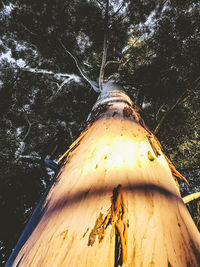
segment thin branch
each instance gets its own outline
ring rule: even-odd
[[[74,60],[77,67],[79,71],[82,76],[91,86],[98,94],[100,91],[98,87],[96,82],[92,81],[87,75],[81,66],[76,57],[71,54],[72,53],[68,51],[64,45],[60,39],[59,42],[63,48],[73,59]]]
[[[177,105],[181,104],[187,100],[193,95],[195,90],[200,86],[200,77],[198,77],[193,84],[197,83],[197,84],[193,90],[192,92],[192,89],[186,90],[177,100],[166,112],[161,119],[157,125],[153,133],[156,135],[159,132],[160,128],[165,120],[171,112]],[[188,95],[187,93],[189,90],[190,94]]]
[[[54,156],[58,148],[58,144],[56,144],[50,154],[50,158],[51,160]]]
[[[32,159],[37,160],[41,160],[41,157],[34,155],[19,155],[19,159],[28,159],[26,160]]]
[[[102,90],[103,84],[104,75],[106,64],[107,53],[108,45],[108,38],[106,33],[104,37],[103,52],[102,61],[100,70],[99,79],[99,86],[100,90]]]
[[[106,60],[107,56],[108,44],[108,23],[109,17],[108,19],[109,5],[109,0],[107,0],[106,6],[105,17],[105,32],[104,36],[103,51],[102,61],[100,70],[99,79],[99,88],[101,91],[103,87],[103,83],[105,68]]]
[[[55,94],[54,94],[49,98],[47,102],[49,102],[57,95],[64,85],[71,81],[72,79],[73,78],[69,78],[65,80],[60,84],[61,85],[57,84],[58,88],[58,89]]]
[[[32,35],[37,36],[39,35],[35,33],[34,33],[30,30],[23,24],[21,22],[22,27]]]
[[[150,58],[156,54],[157,53],[153,53],[151,54],[147,57],[141,55],[141,54],[139,55],[141,60],[145,60],[145,63],[147,63]],[[134,58],[133,54],[132,56],[131,54],[125,61],[122,65],[124,68],[126,64],[129,63],[132,58]],[[134,48],[132,45],[131,45],[125,52],[123,56],[124,57],[127,55],[130,50]],[[136,43],[139,38],[134,42]]]
[[[27,69],[26,65],[27,67],[27,63],[24,67],[14,67],[0,68],[0,70],[13,69],[14,69],[22,71],[34,73],[39,74],[47,74],[59,77],[67,77],[74,80],[75,82],[79,82],[80,81],[80,77],[79,76],[75,74],[59,73],[58,73],[44,69],[40,69],[28,67]]]
[[[122,17],[112,21],[109,25],[110,26],[114,25],[112,24],[120,23],[129,16],[127,15],[129,14],[126,15]]]
[[[179,103],[183,98],[183,96],[184,96],[186,92],[184,92],[177,100],[166,112],[162,117],[161,119],[157,125],[154,131],[153,132],[155,135],[159,132],[160,128],[164,121],[168,116],[171,111],[174,110],[174,109]]]
[[[24,142],[28,136],[31,130],[32,125],[36,122],[31,123],[28,118],[27,116],[26,119],[28,123],[28,129],[24,137],[21,141],[22,142]]]
[[[15,153],[15,161],[16,163],[20,160],[19,159],[25,148],[25,141],[30,133],[32,125],[35,123],[37,122],[35,122],[31,123],[26,115],[26,119],[28,123],[28,129],[25,135],[21,141],[19,142],[19,146]]]
[[[122,60],[122,59],[119,61],[107,61],[105,64],[105,68],[110,64],[120,64]]]
[[[187,204],[185,203],[189,203],[189,202],[194,200],[200,198],[200,192],[197,192],[186,196],[182,198],[184,203]]]
[[[122,57],[121,62],[123,58],[125,61],[122,65],[123,67],[131,60],[133,56],[131,54],[126,60],[125,56],[129,54],[127,53],[130,53],[132,48],[133,50],[134,46],[133,45],[129,45],[129,46],[126,50],[122,55]],[[140,38],[142,36],[139,36],[135,41],[134,39],[134,44],[137,44],[137,42]],[[148,59],[150,57],[149,55]]]
[[[105,68],[110,64],[116,64],[120,65],[123,59],[122,57],[119,61],[114,61],[116,60],[111,61],[107,61],[105,64]],[[119,68],[119,67],[118,66],[118,68]]]
[[[112,16],[112,18],[117,15],[124,5],[125,4],[124,0],[122,4],[118,9]]]
[[[103,4],[98,0],[96,0],[96,1],[102,8],[103,9],[105,10],[105,8]]]
[[[21,68],[20,70],[34,73],[39,74],[48,74],[56,76],[65,77],[71,78],[75,80],[80,79],[80,77],[74,74],[61,73],[57,73],[52,71],[44,70],[46,69],[29,68]]]
[[[156,114],[155,115],[155,120],[157,121],[158,120],[158,116],[161,110],[164,106],[164,104],[162,104],[159,108]]]
[[[193,91],[191,90],[193,89],[187,90],[191,92],[184,98],[183,97],[183,101],[182,99],[179,104],[181,104],[185,102],[193,96],[195,91],[200,87],[200,75],[194,82],[193,84],[197,84],[196,85]]]

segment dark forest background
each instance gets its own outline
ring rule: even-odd
[[[6,261],[31,215],[36,205],[52,179],[54,172],[43,163],[47,156],[56,161],[79,135],[84,128],[87,117],[98,95],[81,76],[72,57],[66,51],[70,51],[78,60],[89,77],[97,83],[102,59],[103,43],[106,31],[108,38],[108,52],[104,80],[112,79],[121,84],[140,109],[140,113],[150,129],[155,132],[162,145],[164,151],[177,168],[189,181],[190,187],[180,181],[182,196],[200,191],[200,26],[200,2],[196,0],[109,0],[108,20],[105,24],[107,0],[5,0],[0,3],[0,165],[0,254],[2,265]],[[196,200],[187,205],[196,224],[199,217],[200,203]]]

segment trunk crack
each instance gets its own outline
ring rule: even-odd
[[[111,208],[108,210],[108,214],[104,217],[102,213],[100,213],[98,218],[96,220],[95,225],[91,232],[89,236],[88,242],[88,246],[92,246],[95,242],[97,235],[100,244],[104,238],[106,229],[110,224],[115,230],[115,261],[114,265],[115,267],[120,266],[122,266],[125,261],[126,263],[127,257],[127,231],[128,225],[127,212],[124,199],[121,185],[118,185],[117,187],[113,189],[113,195],[111,198]]]
[[[123,264],[127,259],[127,226],[128,222],[127,217],[127,213],[126,209],[121,185],[118,185],[117,187],[113,189],[113,193],[111,211],[111,224],[116,226],[115,227],[115,267],[120,266],[118,265],[122,266]]]

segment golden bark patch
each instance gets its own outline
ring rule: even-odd
[[[161,155],[161,146],[158,140],[155,136],[156,135],[150,134],[148,134],[147,137],[150,144],[156,156],[157,157]],[[176,169],[174,165],[172,163],[167,157],[163,152],[163,154],[164,156],[167,161],[168,164],[170,168],[171,172],[174,177],[174,179],[178,188],[179,188],[179,185],[177,179],[176,180],[175,176],[181,178],[189,185],[189,183],[186,178],[179,173]],[[148,157],[151,161],[150,157],[151,159],[150,153],[149,155],[150,150],[148,153]]]
[[[60,234],[63,236],[63,240],[65,240],[68,234],[68,229],[64,231]]]
[[[76,139],[65,153],[58,159],[58,163],[62,162],[60,161],[63,160],[65,157],[66,159],[66,161],[69,157],[71,152],[79,145],[81,141],[84,137],[88,131],[94,124],[95,122],[93,124],[89,124],[86,130],[82,132],[80,136]]]
[[[167,157],[164,153],[163,153],[168,164],[170,168],[172,175],[177,177],[182,178],[189,186],[189,183],[186,178],[177,171],[175,167],[172,163]]]
[[[111,198],[111,207],[108,211],[108,214],[104,217],[102,213],[100,213],[98,218],[96,220],[95,225],[91,232],[89,236],[88,242],[88,246],[93,246],[94,242],[95,244],[96,237],[98,237],[100,243],[103,239],[105,235],[105,232],[109,224],[113,226],[111,230],[115,229],[115,266],[122,265],[127,259],[127,231],[128,225],[127,212],[124,199],[121,185],[118,185],[117,187],[113,189],[113,195]]]
[[[150,151],[148,151],[148,158],[150,161],[154,161],[155,160],[155,156],[154,158]]]
[[[156,157],[157,157],[161,155],[161,148],[160,144],[153,134],[148,134],[147,137],[150,144],[154,152]]]
[[[89,229],[88,227],[86,231],[83,235],[82,238],[84,238],[87,233],[89,230]]]
[[[61,247],[65,242],[65,241],[68,236],[68,229],[67,229],[60,234],[62,237]]]
[[[96,236],[97,236],[99,240],[99,244],[102,241],[105,235],[105,229],[107,226],[108,222],[107,215],[104,220],[103,218],[103,214],[101,213],[100,213],[98,218],[97,219],[95,223],[95,225],[91,232],[89,236],[88,245],[89,246],[93,246],[94,242],[95,244]]]

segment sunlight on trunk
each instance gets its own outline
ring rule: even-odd
[[[60,164],[63,164],[55,182],[40,207],[41,217],[30,232],[27,227],[24,238],[16,248],[8,264],[14,262],[14,267],[20,262],[19,266],[139,266],[200,266],[200,235],[182,200],[166,158],[159,146],[156,151],[151,139],[157,141],[142,121],[134,105],[130,99],[122,90],[107,90],[101,94],[90,115],[88,128],[60,159]]]

